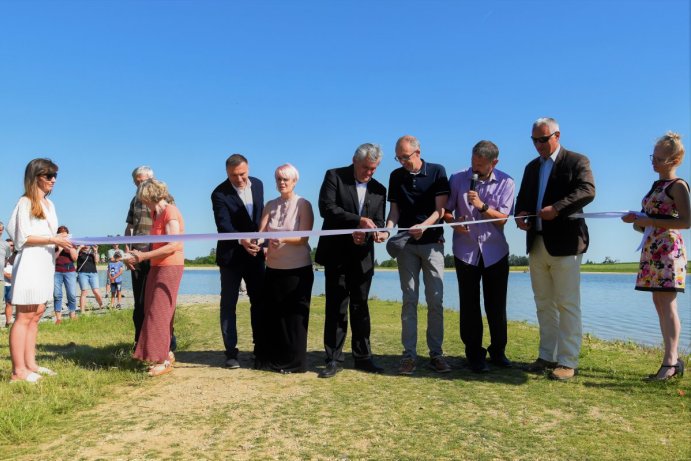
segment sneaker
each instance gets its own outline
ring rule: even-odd
[[[551,379],[563,381],[569,380],[575,376],[575,369],[570,367],[559,365],[549,375]]]
[[[398,373],[402,375],[412,375],[416,369],[415,360],[411,358],[403,358],[400,363]]]
[[[225,362],[225,367],[231,369],[236,369],[240,368],[240,366],[239,361],[235,358],[227,358]]]
[[[451,371],[451,367],[443,356],[439,355],[431,358],[428,367],[434,371],[438,373],[447,373]]]

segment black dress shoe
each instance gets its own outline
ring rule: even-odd
[[[505,368],[511,368],[514,364],[504,355],[497,357],[491,357],[490,362],[494,365],[498,367]]]
[[[381,366],[376,365],[372,359],[366,359],[362,360],[356,360],[354,365],[355,369],[366,372],[380,374],[384,372],[384,368],[380,367]]]
[[[484,360],[480,360],[478,361],[474,361],[469,363],[470,368],[472,372],[477,373],[486,373],[490,371],[490,369],[486,361]]]
[[[331,378],[335,376],[339,372],[343,369],[338,362],[334,361],[329,361],[326,366],[318,375],[319,378]]]

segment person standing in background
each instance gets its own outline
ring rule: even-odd
[[[74,247],[68,248],[56,247],[56,253],[53,297],[55,317],[55,323],[59,325],[62,321],[62,296],[63,292],[62,287],[65,286],[65,293],[67,300],[67,305],[70,319],[75,319],[77,304],[76,300],[77,294],[77,281],[76,264],[78,253]],[[57,234],[68,238],[69,233],[69,229],[65,226],[59,226]]]

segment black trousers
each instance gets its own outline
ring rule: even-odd
[[[135,329],[135,343],[138,342],[144,318],[144,302],[146,281],[150,267],[150,261],[143,261],[135,266],[135,270],[131,271],[134,307],[133,313],[132,317]]]
[[[313,270],[311,265],[294,269],[278,269],[266,268],[265,285],[267,300],[266,307],[267,327],[269,342],[269,359],[272,369],[299,373],[307,371],[307,341],[311,295],[314,278]]]
[[[264,259],[247,254],[243,258],[242,263],[232,266],[220,266],[221,289],[220,312],[220,322],[226,358],[237,358],[238,352],[237,344],[238,338],[236,319],[236,310],[241,280],[245,280],[250,303],[250,314],[255,357],[263,361],[266,347],[264,336],[263,316],[264,304],[264,274],[265,270]]]
[[[459,288],[460,310],[460,335],[465,347],[466,357],[471,363],[484,360],[487,352],[494,357],[500,357],[504,355],[507,342],[507,327],[506,304],[509,269],[508,255],[489,267],[484,267],[484,262],[481,257],[476,267],[455,258],[455,265]],[[491,339],[491,343],[487,350],[482,347],[483,335],[483,326],[480,299],[480,281],[482,285],[485,310]]]
[[[373,273],[363,274],[361,268],[350,265],[333,264],[325,266],[325,294],[326,298],[325,309],[324,342],[327,362],[332,361],[343,362],[344,358],[343,349],[348,327],[348,314],[350,313],[351,330],[352,336],[351,343],[352,353],[355,360],[371,359],[370,332],[371,328],[368,299]]]

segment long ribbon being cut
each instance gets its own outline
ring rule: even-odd
[[[314,237],[352,234],[354,232],[392,232],[390,228],[374,228],[372,229],[346,229],[274,232],[243,232],[221,233],[157,235],[116,236],[94,237],[74,237],[70,239],[73,244],[78,245],[153,243],[217,240],[218,241],[248,239],[272,239],[290,237]],[[573,219],[584,218],[607,219],[620,218],[630,213],[634,213],[639,217],[647,217],[644,213],[632,211],[608,211],[606,212],[576,213],[568,217]],[[464,226],[508,220],[516,217],[510,216],[506,218],[498,218],[421,226],[421,228],[452,227],[460,225]],[[647,226],[644,231],[643,239],[637,250],[641,249],[648,236],[653,232],[653,226]],[[399,227],[398,232],[413,229]],[[525,215],[521,218],[535,217],[537,215]]]
[[[247,239],[273,239],[291,237],[312,237],[342,235],[347,235],[356,232],[392,232],[390,228],[375,228],[371,229],[345,229],[298,231],[266,232],[242,232],[220,233],[190,234],[158,235],[115,236],[97,237],[71,237],[71,242],[75,245],[120,244],[181,242],[215,240],[219,241]],[[508,217],[452,223],[446,223],[423,226],[421,228],[432,228],[448,226],[452,227],[460,225],[470,225],[500,221],[512,219]],[[413,229],[398,227],[398,232]]]

